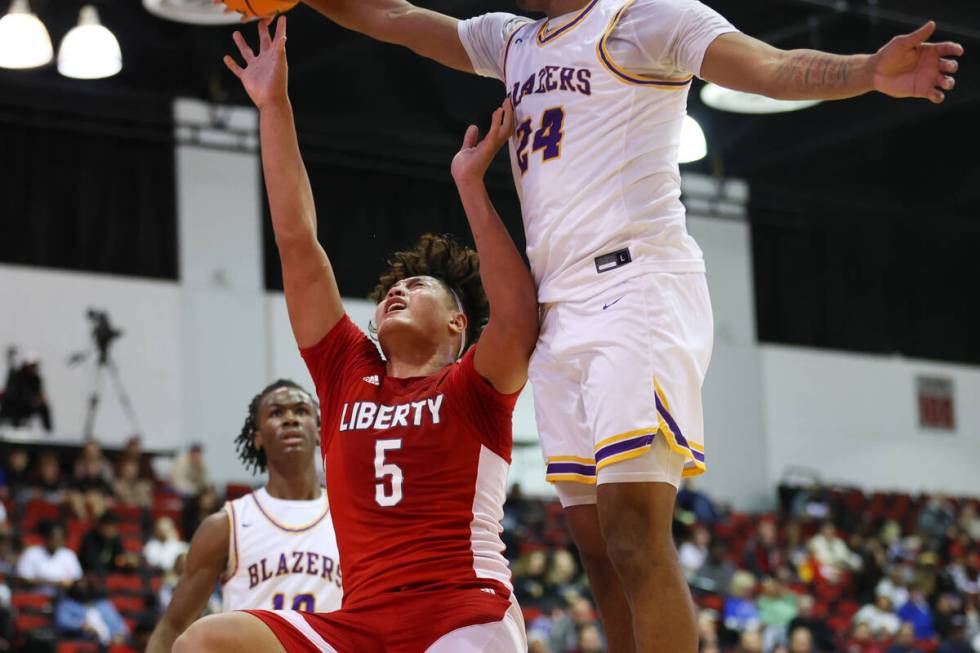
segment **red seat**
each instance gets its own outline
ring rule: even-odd
[[[725,600],[722,595],[713,593],[705,593],[698,598],[697,603],[701,608],[714,610],[720,614],[723,613]]]
[[[140,613],[147,609],[143,597],[122,595],[114,595],[109,598],[119,612],[134,613]]]
[[[143,515],[143,510],[140,506],[124,505],[118,505],[110,511],[116,516],[117,516],[120,522],[134,522],[139,523]]]
[[[19,633],[26,634],[33,630],[49,627],[52,621],[51,615],[45,614],[32,614],[20,613],[15,619],[15,630]]]
[[[60,516],[61,510],[59,505],[40,499],[33,499],[26,503],[22,519],[23,522],[35,522],[41,519],[57,520]]]
[[[253,489],[250,485],[233,483],[228,483],[225,490],[226,500],[230,501],[239,498],[252,492]]]
[[[56,651],[56,653],[98,653],[99,649],[98,645],[96,643],[87,641],[63,641],[58,644]]]
[[[129,535],[133,535],[141,537],[143,533],[142,524],[138,522],[121,522],[117,525],[119,533],[124,536]]]
[[[117,574],[111,574],[105,577],[105,587],[108,593],[112,594],[121,592],[138,593],[142,593],[143,589],[143,583],[141,578],[135,575]]]
[[[137,653],[136,650],[124,645],[120,644],[113,644],[108,648],[109,653]]]
[[[34,592],[14,592],[11,597],[11,604],[14,609],[20,611],[50,611],[53,607],[52,597],[46,594]]]
[[[123,547],[127,552],[134,553],[140,553],[144,547],[142,539],[139,537],[131,537],[124,537],[123,542]]]

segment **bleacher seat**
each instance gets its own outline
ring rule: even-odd
[[[146,609],[145,601],[142,597],[129,595],[115,594],[109,597],[110,600],[120,613],[138,614]]]
[[[62,641],[57,645],[56,653],[99,653],[99,646],[95,642],[87,641]]]
[[[105,587],[107,592],[111,594],[123,594],[127,593],[132,594],[140,594],[144,591],[143,580],[138,575],[116,574],[110,574],[105,577]]]
[[[53,608],[53,602],[52,597],[44,593],[27,591],[23,592],[12,592],[11,599],[11,604],[13,608],[19,612],[50,612]]]

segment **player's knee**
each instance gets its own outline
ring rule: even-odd
[[[215,650],[213,646],[213,642],[209,641],[208,632],[202,625],[202,621],[197,621],[176,639],[171,650],[174,653],[209,653]]]

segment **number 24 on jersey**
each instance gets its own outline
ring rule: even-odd
[[[561,157],[561,144],[564,134],[563,129],[565,117],[565,113],[561,106],[545,110],[541,117],[540,126],[536,131],[533,127],[531,118],[526,119],[517,128],[513,137],[517,140],[516,153],[517,162],[522,174],[527,173],[530,163],[530,155],[542,150],[542,159],[544,162]]]

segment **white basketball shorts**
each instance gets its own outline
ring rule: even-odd
[[[713,347],[713,317],[704,273],[650,273],[633,277],[589,300],[543,305],[540,337],[530,364],[529,377],[533,386],[536,416],[549,481],[554,483],[564,506],[594,503],[596,484],[622,482],[666,482],[678,487],[681,478],[705,472],[701,389]]]

